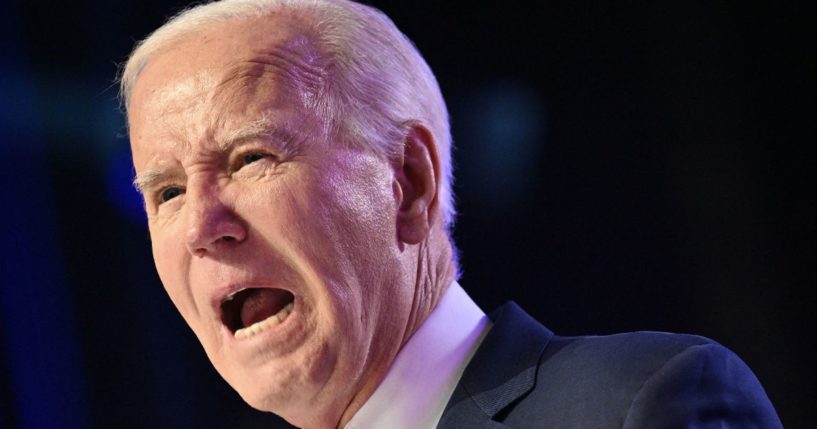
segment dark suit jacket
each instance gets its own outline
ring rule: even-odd
[[[643,332],[594,337],[559,337],[530,317],[514,303],[508,303],[491,315],[494,325],[466,369],[447,406],[437,428],[573,428],[580,429],[611,428],[783,428],[761,385],[748,367],[731,351],[704,337],[651,332]]]

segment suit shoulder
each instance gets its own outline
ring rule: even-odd
[[[599,336],[566,337],[556,336],[552,339],[542,361],[558,357],[567,353],[572,360],[581,359],[612,365],[621,360],[627,362],[628,366],[632,366],[634,357],[640,365],[648,365],[652,362],[660,365],[669,358],[692,346],[707,345],[714,345],[723,348],[712,340],[705,337],[694,335],[646,331]]]
[[[551,427],[575,427],[569,422],[582,422],[589,427],[607,427],[614,423],[618,428],[623,422],[627,428],[653,427],[656,422],[689,422],[691,410],[709,410],[695,415],[716,418],[736,426],[725,427],[749,427],[758,422],[763,422],[758,427],[780,428],[779,421],[761,386],[750,370],[733,352],[708,338],[692,335],[657,332],[636,332],[603,336],[565,337],[554,336],[541,358],[536,386],[519,406],[520,415],[534,416],[537,410],[560,410],[545,417]]]
[[[589,391],[609,392],[613,389],[619,397],[627,391],[632,392],[640,388],[644,381],[675,356],[692,347],[703,345],[711,345],[726,350],[710,339],[701,336],[658,332],[634,332],[602,336],[563,337],[555,336],[548,345],[540,360],[540,366],[537,378],[550,380],[576,376],[580,374],[585,381],[577,384],[573,382],[568,385],[576,385],[577,393],[584,395]]]
[[[536,377],[536,386],[516,407],[509,421],[514,421],[516,416],[530,416],[537,415],[553,427],[570,427],[569,422],[585,422],[590,427],[607,427],[612,422],[622,422],[634,398],[647,381],[669,361],[691,347],[711,345],[726,350],[711,340],[701,336],[655,332],[635,332],[603,336],[562,337],[554,335],[542,355]],[[540,414],[540,410],[560,410],[556,413]]]
[[[645,382],[634,397],[623,428],[657,427],[656,422],[662,422],[663,427],[707,427],[716,423],[722,427],[752,427],[782,429],[782,425],[760,382],[749,368],[736,354],[724,347],[714,343],[691,346],[673,356]]]

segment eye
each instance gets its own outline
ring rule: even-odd
[[[183,193],[183,188],[175,186],[170,186],[160,191],[159,196],[160,203],[164,203],[177,197]]]
[[[230,174],[238,173],[245,168],[249,169],[242,174],[248,174],[252,175],[267,171],[268,168],[277,163],[279,157],[265,150],[252,149],[247,151],[235,154],[231,156],[230,164]]]
[[[249,153],[242,156],[242,160],[245,165],[253,163],[262,159],[266,157],[267,156],[261,153],[257,153],[253,152],[255,153]]]

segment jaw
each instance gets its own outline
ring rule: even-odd
[[[222,375],[249,405],[261,411],[274,413],[297,427],[308,428],[337,428],[350,403],[362,374],[356,373],[362,369],[357,364],[366,360],[366,355],[350,356],[336,347],[342,347],[343,336],[338,332],[321,334],[311,337],[296,350],[287,355],[269,358],[262,366],[251,368],[237,365],[233,358],[227,368],[216,365]]]

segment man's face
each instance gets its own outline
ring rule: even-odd
[[[308,39],[291,28],[248,21],[223,25],[186,39],[152,58],[134,88],[129,110],[130,135],[137,179],[143,187],[156,268],[170,297],[197,336],[217,370],[253,407],[276,412],[294,423],[331,425],[372,375],[383,372],[403,342],[413,293],[407,283],[395,226],[398,207],[394,174],[389,163],[363,150],[347,146],[328,137],[328,121],[312,105],[326,75],[321,68],[322,56]]]

